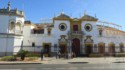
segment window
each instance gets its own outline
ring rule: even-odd
[[[65,26],[63,25],[61,25],[61,29],[65,29]]]
[[[31,32],[34,34],[44,34],[44,29],[33,29]]]
[[[9,29],[10,27],[10,30],[13,30],[15,26],[14,22],[11,22],[10,25]]]
[[[13,22],[11,22],[9,26],[9,29],[11,33],[14,33],[15,31],[15,23]]]
[[[19,22],[17,22],[15,26],[16,30],[22,31],[21,30],[21,23]]]
[[[84,28],[85,28],[86,31],[90,32],[92,29],[92,25],[90,24],[86,24]]]
[[[73,31],[78,31],[78,25],[73,25]]]
[[[44,29],[39,30],[41,31],[41,34],[44,34]]]
[[[35,43],[33,41],[32,46],[33,47],[35,47]]]
[[[48,35],[52,34],[51,33],[50,29],[49,31],[48,29]]]
[[[101,28],[99,31],[99,35],[102,36],[102,34],[103,30]]]
[[[66,24],[65,23],[61,23],[59,26],[59,28],[61,31],[65,31],[67,28]]]

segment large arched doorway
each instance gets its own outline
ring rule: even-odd
[[[101,42],[102,43],[98,43],[98,51],[100,54],[104,54],[105,52],[105,43]]]
[[[93,51],[93,44],[91,43],[85,43],[85,50],[88,57]]]
[[[67,47],[66,44],[60,44],[59,49],[60,47],[60,52],[63,56],[67,51]]]
[[[110,43],[109,46],[109,54],[112,56],[116,55],[115,54],[115,44],[114,43]]]
[[[80,53],[80,40],[76,38],[72,40],[72,52],[76,54],[77,57]]]

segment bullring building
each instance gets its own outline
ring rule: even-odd
[[[47,56],[52,56],[59,52],[63,55],[67,53],[75,53],[77,57],[78,56],[84,55],[88,56],[92,54],[98,54],[102,56],[108,55],[106,56],[112,56],[117,53],[124,53],[125,49],[124,44],[125,46],[125,31],[121,30],[119,25],[112,23],[104,21],[100,21],[95,15],[95,17],[91,16],[90,15],[85,13],[84,15],[78,18],[74,18],[67,15],[63,12],[62,11],[59,15],[52,18],[52,22],[48,23],[33,23],[29,21],[25,21],[24,12],[17,9],[11,9],[10,4],[9,2],[7,8],[4,8],[0,9],[0,44],[2,45],[0,51],[0,56],[11,55],[15,54],[20,50],[22,49],[27,50],[31,52],[40,53],[42,49],[46,55]]]
[[[91,15],[85,14],[79,18],[72,18],[64,13],[63,11],[61,14],[57,16],[52,19],[53,22],[49,23],[41,24],[34,24],[30,22],[25,22],[24,29],[24,33],[23,48],[27,50],[32,51],[39,52],[42,48],[48,56],[51,56],[55,54],[56,52],[60,52],[62,55],[66,53],[72,53],[72,52],[76,54],[76,56],[86,55],[88,56],[91,54],[99,54],[102,56],[108,55],[112,56],[116,53],[122,53],[124,52],[125,36],[125,32],[119,29],[120,26],[116,24],[111,24],[118,26],[117,28],[105,25],[103,25],[109,22],[99,21],[99,19],[98,18],[90,16]],[[97,23],[101,23],[100,25]],[[28,46],[30,47],[27,47]]]

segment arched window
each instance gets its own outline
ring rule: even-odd
[[[9,26],[9,31],[13,33],[15,30],[15,23],[13,22],[11,22]]]
[[[21,31],[21,23],[19,22],[17,22],[15,26],[15,29]]]
[[[19,23],[18,21],[15,25],[15,33],[18,34],[22,34],[22,29],[20,21]]]
[[[102,36],[102,34],[103,30],[101,28],[99,31],[99,35]]]

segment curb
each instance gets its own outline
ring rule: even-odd
[[[26,64],[24,65],[29,64],[43,64],[41,63],[0,63],[0,65],[23,65]]]

